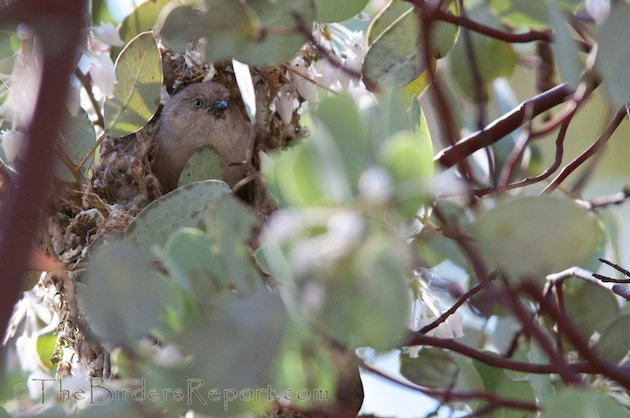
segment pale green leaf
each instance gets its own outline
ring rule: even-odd
[[[185,351],[192,354],[195,377],[202,379],[205,387],[233,391],[237,394],[244,390],[253,390],[267,387],[269,380],[288,320],[282,301],[279,296],[262,287],[250,294],[223,294],[219,297],[208,301],[212,306],[212,314],[190,324],[177,339]],[[197,398],[193,399],[192,409],[198,412],[214,416],[240,416],[248,412],[261,413],[272,400],[265,396],[255,397],[251,399],[235,399],[231,402],[202,402]]]
[[[108,135],[114,137],[122,137],[133,133],[144,127],[151,119],[159,107],[163,75],[162,70],[161,57],[155,38],[151,32],[145,32],[133,39],[123,50],[116,61],[116,75],[117,81],[114,91],[114,97],[106,99],[104,107],[105,129]]]
[[[583,333],[584,337],[588,338],[595,332],[602,333],[610,320],[619,314],[619,306],[613,294],[608,290],[594,284],[580,281],[565,285],[564,290],[564,301],[567,314]]]
[[[609,360],[615,362],[619,362],[627,355],[630,350],[630,320],[630,315],[626,314],[613,318],[603,332],[600,339],[594,347],[597,352],[601,354]]]
[[[76,167],[79,162],[94,144],[96,137],[94,128],[87,114],[83,109],[79,109],[77,116],[66,118],[61,129],[58,145],[68,158],[72,164]],[[75,182],[77,180],[60,158],[56,157],[55,166],[55,175],[62,180],[66,182]],[[81,169],[81,173],[86,176],[95,155],[90,155]]]
[[[401,0],[395,0],[390,3],[377,14],[372,21],[368,29],[368,45],[372,45],[376,39],[384,33],[393,24],[402,16],[412,10],[413,6],[412,4]]]
[[[553,402],[543,411],[542,418],[626,418],[630,417],[630,411],[605,394],[595,390],[591,390],[580,388],[567,388],[563,393],[559,394]]]
[[[411,358],[408,354],[401,353],[400,358],[400,373],[407,379],[416,384],[421,386],[447,388],[451,386],[457,379],[460,371],[459,365],[446,350],[430,347],[425,347],[420,350],[417,358]]]
[[[554,31],[554,41],[552,45],[555,58],[558,68],[563,80],[567,83],[569,87],[575,89],[579,81],[583,66],[579,56],[578,46],[569,29],[569,25],[565,17],[556,0],[549,0],[549,15]]]
[[[512,279],[533,279],[544,281],[546,275],[564,270],[572,266],[580,266],[588,263],[599,254],[604,244],[604,234],[598,221],[588,216],[585,210],[570,200],[553,197],[522,197],[500,204],[478,219],[471,230],[486,261],[492,265],[496,265]]]
[[[630,49],[627,48],[627,40],[630,35],[630,5],[623,2],[614,6],[609,17],[603,24],[599,32],[597,58],[596,59],[596,67],[603,80],[609,97],[616,105],[621,106],[630,100],[630,84],[628,80],[630,76]]]
[[[473,74],[472,65],[470,54],[474,53],[475,61],[479,75],[481,79],[482,100],[488,100],[488,87],[493,80],[499,77],[510,77],[514,71],[517,61],[517,56],[510,44],[470,31],[468,35],[471,39],[472,49],[467,48],[466,37],[462,32],[449,57],[449,66],[455,80],[464,93],[471,98],[475,98],[477,83]],[[494,28],[500,28],[500,22],[483,7],[479,7],[469,11],[469,18]]]
[[[403,87],[419,77],[426,68],[426,64],[418,55],[419,49],[417,44],[420,31],[418,19],[413,10],[409,9],[398,16],[391,24],[387,25],[394,16],[388,16],[386,21],[381,25],[371,28],[376,31],[382,31],[374,40],[367,52],[363,64],[362,73],[368,80],[381,86],[394,87]],[[458,27],[447,22],[436,22],[432,29],[432,44],[431,57],[440,58],[446,55],[455,42],[458,32]],[[451,2],[449,7],[451,11],[456,10],[456,2]]]
[[[547,9],[548,1],[515,0],[489,0],[488,3],[501,18],[506,23],[515,27],[526,26],[535,29],[545,29],[551,24]],[[564,10],[572,12],[582,3],[582,0],[558,0],[558,5]]]
[[[203,180],[218,179],[222,179],[224,171],[223,162],[222,158],[217,154],[215,150],[210,147],[205,147],[195,151],[186,164],[182,172],[178,181],[178,188],[188,184]]]
[[[250,0],[243,2],[237,2],[230,0],[209,0],[207,12],[200,12],[188,6],[177,7],[169,13],[160,29],[160,33],[172,48],[183,50],[188,42],[200,37],[207,37],[206,58],[210,61],[218,61],[233,58],[246,64],[262,66],[276,65],[290,59],[305,43],[304,35],[295,30],[296,20],[294,15],[299,15],[307,29],[311,26],[315,14],[312,3],[308,0]]]
[[[155,272],[147,259],[130,243],[116,242],[102,246],[91,260],[88,270],[77,286],[77,299],[80,312],[84,315],[91,331],[104,343],[114,346],[131,343],[135,340],[149,335],[150,329],[159,325],[169,297],[165,281]]]
[[[177,189],[148,204],[136,217],[127,230],[126,238],[137,244],[142,251],[147,255],[151,254],[150,250],[153,245],[162,246],[173,232],[182,227],[199,227],[204,221],[208,208],[215,203],[222,196],[229,193],[230,189],[224,182],[213,180],[199,181]]]
[[[368,0],[346,0],[341,2],[337,0],[315,0],[315,4],[317,12],[317,20],[320,22],[336,22],[348,19],[362,11],[365,6],[368,2]]]

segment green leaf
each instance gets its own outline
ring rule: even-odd
[[[424,128],[419,128],[419,138],[410,131],[402,131],[397,133],[386,142],[381,149],[380,158],[381,163],[395,182],[395,190],[396,200],[400,210],[405,216],[413,216],[418,210],[429,194],[430,187],[427,183],[433,171],[433,161],[430,140],[424,133]]]
[[[550,21],[547,6],[549,1],[511,0],[489,0],[488,3],[501,18],[506,23],[515,27],[526,26],[535,29],[544,29],[550,27]],[[559,6],[566,11],[573,12],[582,2],[582,0],[558,0]]]
[[[172,0],[153,0],[151,1],[146,1],[138,6],[127,16],[121,21],[118,30],[121,39],[125,44],[129,42],[139,34],[145,32],[152,30],[155,26],[159,15],[164,6]]]
[[[367,32],[368,36],[368,45],[372,45],[379,36],[380,36],[388,29],[399,19],[408,12],[413,9],[413,4],[400,0],[393,0],[376,15],[371,22]]]
[[[513,380],[508,377],[503,369],[490,366],[475,360],[473,363],[479,374],[483,382],[483,391],[490,392],[503,399],[519,400],[536,404],[536,398],[531,383],[527,380],[519,381]],[[505,408],[501,408],[487,415],[492,418],[532,418],[536,417],[536,413],[513,409]],[[483,403],[480,407],[482,409]]]
[[[347,264],[338,266],[336,274],[324,274],[325,298],[324,305],[318,317],[332,337],[350,347],[369,346],[377,350],[391,349],[404,336],[409,313],[409,302],[405,263],[401,256],[404,252],[397,243],[380,234],[376,233],[371,235]]]
[[[51,358],[55,350],[57,340],[57,336],[51,333],[51,334],[38,335],[36,341],[36,348],[39,360],[41,365],[45,367],[46,370],[52,370],[56,367],[51,363]]]
[[[319,181],[318,163],[312,142],[306,140],[291,149],[273,154],[263,168],[263,174],[266,185],[283,206],[324,206],[332,203],[326,195]]]
[[[577,282],[572,282],[565,286],[564,295],[567,314],[578,327],[587,339],[595,332],[602,334],[610,320],[619,314],[619,306],[613,294],[608,290],[591,283],[581,281]]]
[[[116,24],[116,20],[110,14],[107,0],[92,0],[91,17],[92,17],[91,24],[98,27],[102,22]]]
[[[373,161],[372,152],[372,145],[365,125],[354,100],[344,94],[324,99],[319,105],[314,118],[315,127],[314,134],[316,142],[324,130],[330,133],[335,143],[338,153],[343,160],[345,170],[349,178],[351,184],[356,192],[359,178],[361,174]]]
[[[313,396],[306,399],[292,399],[291,404],[304,408],[311,406],[318,400],[330,400],[330,394],[334,394],[336,389],[338,368],[335,363],[331,351],[317,335],[313,335],[306,324],[294,320],[289,325],[282,342],[282,346],[276,362],[276,371],[273,385],[278,391],[291,390],[295,388],[301,388],[311,390],[313,395],[318,393],[324,395],[328,393],[329,397],[317,399]],[[344,364],[347,368],[348,363]]]
[[[260,413],[267,407],[272,399],[263,391],[263,396],[255,396],[249,399],[236,396],[243,391],[254,391],[259,388],[267,387],[284,333],[288,325],[288,318],[280,297],[261,287],[251,294],[225,294],[213,301],[214,308],[211,316],[190,323],[177,340],[186,353],[192,354],[195,377],[202,381],[204,393],[213,388],[235,392],[235,398],[229,400],[221,398],[219,402],[206,401],[205,405],[193,396],[192,409],[200,413],[215,416],[240,416],[246,413]]]
[[[630,328],[630,315],[626,314],[617,317],[612,320],[603,332],[600,339],[594,347],[596,351],[604,356],[609,360],[615,362],[619,362],[627,355],[630,350],[630,334],[628,331]]]
[[[497,265],[513,280],[526,278],[544,281],[546,275],[566,269],[572,266],[580,266],[588,263],[600,253],[604,244],[604,234],[597,220],[589,217],[585,211],[571,200],[552,197],[522,197],[500,204],[478,219],[471,231],[484,257],[490,265]]]
[[[375,40],[370,46],[365,57],[362,69],[363,75],[370,81],[386,87],[402,87],[417,79],[426,69],[426,64],[421,57],[418,57],[418,45],[419,27],[418,18],[412,9],[408,9],[388,25],[393,16],[388,13],[382,25],[372,26],[372,30],[382,31],[377,37],[369,36]],[[444,22],[436,22],[432,28],[432,46],[431,57],[440,58],[446,55],[455,42],[459,30],[457,26]],[[450,2],[448,7],[450,11],[456,11],[456,2]]]
[[[352,17],[362,11],[368,2],[368,0],[348,0],[341,2],[337,0],[315,0],[315,4],[317,12],[317,21],[326,23],[343,21]]]
[[[210,147],[205,147],[195,151],[186,164],[178,180],[178,188],[188,184],[203,180],[216,179],[221,180],[223,177],[224,170],[222,158],[217,154],[215,150]]]
[[[161,88],[163,77],[160,53],[155,38],[151,32],[145,32],[134,38],[123,50],[116,61],[115,69],[117,81],[114,91],[114,97],[106,100],[104,106],[105,130],[108,135],[114,137],[122,137],[133,133],[139,130],[149,122],[157,110],[160,103]]]
[[[87,114],[83,109],[79,109],[77,116],[66,118],[62,126],[58,145],[72,163],[76,166],[96,141],[96,136],[94,128]],[[64,182],[73,182],[77,181],[71,172],[60,158],[56,157],[55,166],[55,175]],[[81,170],[82,174],[86,176],[94,158],[93,153],[86,161]]]
[[[400,372],[404,377],[412,382],[421,386],[449,388],[457,378],[460,371],[458,364],[450,355],[447,351],[439,348],[425,347],[420,350],[417,358],[411,358],[409,355],[401,353],[400,358]]]
[[[549,14],[554,30],[554,40],[552,47],[557,65],[562,78],[571,88],[575,89],[579,81],[583,66],[579,56],[578,47],[577,43],[570,32],[568,23],[556,0],[549,0]]]
[[[93,257],[84,278],[77,285],[77,299],[79,310],[85,317],[91,331],[104,343],[116,346],[130,344],[135,340],[149,335],[150,329],[158,325],[171,296],[167,290],[166,282],[153,269],[150,263],[138,249],[129,243],[115,242],[101,247]]]
[[[541,418],[625,418],[630,417],[630,411],[622,407],[619,403],[608,396],[595,390],[591,390],[578,388],[569,388],[560,393],[556,398],[543,412]]]
[[[8,31],[4,30],[0,32],[0,59],[5,58],[11,57],[20,50],[20,43],[21,43],[19,39],[14,31]]]
[[[149,256],[153,245],[162,246],[173,232],[182,227],[199,227],[204,220],[208,209],[211,205],[215,204],[218,199],[230,191],[229,187],[223,182],[214,180],[208,180],[194,183],[174,190],[149,204],[139,213],[129,227],[126,233],[126,239],[136,243],[144,254]]]
[[[514,71],[517,61],[517,56],[510,44],[470,31],[468,36],[471,38],[472,50],[468,48],[465,41],[466,37],[462,32],[450,55],[449,67],[455,80],[464,93],[471,98],[475,98],[476,90],[476,83],[471,66],[469,54],[473,51],[478,69],[478,73],[481,79],[482,99],[488,101],[488,87],[493,80],[499,77],[510,77]],[[469,11],[469,17],[478,22],[494,28],[500,28],[500,22],[483,7],[478,7]]]
[[[230,0],[209,0],[208,11],[204,13],[187,6],[177,7],[169,13],[160,32],[172,48],[183,50],[189,41],[203,36],[207,38],[206,59],[214,62],[233,58],[250,65],[265,66],[277,65],[290,59],[305,43],[304,35],[294,30],[296,23],[294,14],[299,15],[305,27],[310,28],[314,19],[314,11],[312,3],[308,0],[250,0],[243,2],[237,2]]]
[[[630,20],[630,5],[623,2],[614,6],[609,17],[603,24],[600,30],[598,40],[598,48],[596,60],[596,68],[599,74],[601,75],[609,97],[617,106],[621,106],[630,100],[630,84],[627,82],[630,76],[630,51],[627,47],[626,40],[630,35],[630,25],[627,24]]]
[[[532,374],[529,378],[530,380],[538,401],[540,405],[545,406],[549,404],[555,397],[555,388],[552,384],[551,375]],[[529,361],[535,364],[549,364],[549,357],[536,341],[532,340],[530,344]]]

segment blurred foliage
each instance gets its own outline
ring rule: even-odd
[[[341,384],[338,380],[342,372],[335,349],[352,356],[357,348],[370,347],[379,352],[405,347],[415,304],[421,305],[420,320],[434,319],[442,310],[438,295],[449,294],[450,301],[483,278],[475,276],[480,269],[497,269],[507,280],[505,286],[517,286],[527,280],[544,286],[547,276],[575,266],[597,271],[598,259],[617,246],[614,216],[589,209],[579,191],[534,197],[535,187],[473,199],[466,187],[493,187],[522,137],[524,126],[488,147],[495,172],[493,179],[484,157],[466,159],[477,179],[463,185],[462,177],[438,171],[434,164],[441,137],[433,134],[438,116],[425,97],[419,98],[430,82],[429,71],[439,70],[455,119],[476,130],[476,123],[499,117],[518,105],[520,64],[539,62],[532,44],[516,45],[443,21],[430,22],[431,51],[423,51],[420,13],[409,2],[391,0],[376,12],[367,0],[207,0],[205,10],[199,2],[145,1],[120,22],[118,32],[125,46],[111,48],[117,81],[113,95],[103,100],[104,134],[118,139],[139,131],[158,114],[163,80],[159,43],[184,51],[191,40],[205,37],[205,57],[211,63],[233,58],[253,66],[280,66],[299,54],[319,66],[325,58],[316,54],[323,47],[334,58],[345,58],[327,44],[332,33],[350,35],[334,25],[365,11],[370,19],[364,61],[351,71],[360,71],[373,94],[364,91],[358,100],[355,88],[365,88],[356,80],[315,103],[301,104],[300,115],[310,118],[310,135],[262,158],[261,176],[270,200],[278,207],[267,220],[234,196],[220,179],[224,164],[212,149],[200,150],[190,158],[179,180],[180,187],[148,204],[132,221],[123,239],[100,242],[89,249],[88,265],[76,282],[76,302],[83,322],[78,326],[111,353],[111,365],[117,375],[159,391],[187,387],[192,376],[203,393],[217,389],[217,399],[196,398],[185,404],[176,390],[138,408],[132,401],[112,402],[106,408],[84,408],[78,416],[181,416],[188,408],[206,416],[253,416],[276,406],[276,396],[244,398],[240,394],[271,388],[323,390],[331,396]],[[596,69],[604,86],[592,98],[617,108],[629,101],[630,57],[622,42],[627,38],[630,6],[624,2],[614,4],[610,17],[587,26],[598,46],[590,58],[579,49],[572,14],[585,6],[576,0],[533,2],[522,0],[444,1],[443,10],[455,20],[465,16],[492,30],[525,33],[528,30],[553,30],[555,68],[564,82],[574,89]],[[441,348],[411,347],[400,352],[399,374],[421,387],[485,393],[542,406],[542,417],[629,417],[606,383],[579,388],[566,387],[554,376],[511,372]],[[622,306],[608,288],[574,281],[564,283],[563,306],[591,347],[610,362],[619,363],[629,358],[628,305]],[[57,156],[56,175],[68,184],[89,179],[95,156],[93,117],[82,110],[65,121],[58,150],[68,158],[65,165]],[[480,335],[479,349],[496,348],[499,338],[488,324],[499,317],[515,321],[511,311],[492,309],[497,300],[481,299],[483,313],[464,305],[467,335]],[[424,270],[448,261],[474,279],[460,292],[451,292],[452,282],[427,283],[416,278]],[[509,181],[540,171],[550,159],[547,147],[526,144]],[[514,359],[548,364],[548,356],[533,339],[515,338]],[[47,371],[54,369],[51,360],[45,357],[55,350],[53,333],[39,335],[36,341],[37,362]],[[0,59],[16,56],[22,41],[13,30],[0,33]],[[111,20],[104,1],[93,1],[90,24]],[[468,413],[481,411],[486,405],[483,398],[453,403],[451,407]],[[489,417],[533,417],[536,413],[501,407]],[[7,168],[20,166],[8,158],[9,140],[3,137],[0,156]],[[305,410],[323,405],[314,399],[298,399],[292,405]],[[17,409],[0,385],[8,411]],[[554,325],[539,320],[544,332],[555,333]],[[302,49],[308,38],[326,45]],[[56,408],[33,416],[64,415]],[[24,377],[7,374],[7,382]],[[567,153],[583,152],[581,145]],[[10,416],[0,407],[0,416]]]

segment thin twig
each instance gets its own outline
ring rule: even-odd
[[[542,194],[552,193],[571,173],[591,157],[597,153],[610,138],[626,116],[626,112],[625,107],[619,110],[619,111],[606,129],[594,143],[586,150],[564,167],[558,175],[542,192]]]
[[[558,324],[559,331],[563,333],[568,340],[583,358],[594,367],[603,375],[617,382],[628,391],[630,391],[630,369],[618,367],[617,365],[603,359],[589,346],[588,339],[584,337],[575,325],[552,303],[541,295],[539,291],[533,283],[529,282],[523,282],[518,290],[523,293],[525,293],[535,299],[543,310]]]
[[[486,351],[477,350],[469,346],[451,339],[440,338],[424,335],[420,333],[414,333],[408,339],[406,343],[410,346],[418,345],[435,347],[449,350],[455,352],[493,367],[533,374],[553,374],[558,373],[558,366],[555,364],[541,364],[524,362],[512,360],[491,354]],[[598,372],[589,363],[574,363],[567,366],[573,373],[585,373],[592,374]]]
[[[470,30],[495,39],[510,43],[525,43],[537,41],[552,42],[552,35],[550,31],[537,31],[533,30],[523,33],[515,33],[507,32],[484,25],[469,18],[464,15],[458,16],[446,10],[436,10],[435,19],[445,21],[466,28]]]
[[[570,89],[564,83],[525,101],[515,108],[506,114],[492,122],[482,131],[476,132],[462,139],[455,144],[444,149],[435,156],[434,161],[438,162],[443,168],[449,168],[471,155],[476,151],[484,147],[492,144],[498,141],[511,132],[519,128],[526,119],[528,106],[532,106],[531,115],[534,117],[549,110],[565,101],[572,96]]]
[[[90,75],[83,74],[79,68],[76,68],[74,72],[75,77],[78,79],[84,88],[93,107],[93,109],[97,118],[95,124],[105,130],[105,124],[104,120],[100,106],[93,93],[92,88],[92,84]]]
[[[506,286],[505,294],[509,302],[509,307],[518,319],[545,352],[551,361],[557,368],[557,372],[565,384],[582,384],[581,380],[578,375],[569,365],[564,358],[554,347],[552,343],[543,331],[534,321],[531,317],[528,311],[523,305],[519,298],[516,290]]]
[[[461,307],[465,303],[473,296],[481,290],[496,277],[496,272],[493,271],[488,277],[482,279],[474,286],[461,296],[455,304],[434,321],[419,330],[420,333],[425,334],[436,328],[443,323]]]

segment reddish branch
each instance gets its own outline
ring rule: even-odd
[[[77,67],[74,72],[75,77],[79,80],[81,84],[85,89],[94,111],[97,118],[96,125],[105,130],[105,125],[103,116],[98,102],[95,97],[93,93],[92,86],[92,82],[91,78],[89,74],[85,74]]]
[[[18,192],[12,194],[9,204],[0,221],[0,258],[3,262],[1,275],[3,289],[0,304],[0,328],[5,329],[14,305],[18,298],[21,287],[21,283],[37,227],[40,210],[48,200],[51,184],[56,133],[60,127],[64,108],[63,104],[70,82],[70,76],[76,63],[76,52],[82,24],[85,0],[22,0],[10,2],[0,10],[0,23],[27,23],[34,29],[43,48],[42,75],[34,110],[36,116],[26,130],[27,150],[23,162],[21,174],[17,181]]]
[[[617,113],[609,125],[596,141],[586,150],[563,168],[556,178],[543,190],[543,193],[550,193],[556,188],[576,169],[599,151],[602,147],[610,138],[626,116],[625,106]]]
[[[539,374],[553,374],[558,373],[558,367],[554,364],[538,364],[516,361],[490,354],[484,351],[480,351],[451,339],[438,338],[425,335],[421,333],[414,333],[408,340],[408,345],[417,345],[428,346],[446,349],[463,355],[494,367],[526,373]],[[574,373],[598,373],[597,370],[587,363],[568,364],[568,368]]]
[[[474,286],[461,296],[455,304],[434,321],[424,327],[418,331],[422,334],[425,334],[436,328],[443,323],[461,307],[465,303],[473,296],[481,290],[496,277],[496,273],[494,272],[487,277],[482,279]]]
[[[554,348],[553,344],[541,328],[535,322],[535,320],[519,299],[517,292],[509,288],[505,292],[507,298],[509,307],[523,326],[536,341],[552,362],[557,367],[557,372],[565,384],[581,384],[582,382],[578,375],[569,365],[564,358],[561,353]]]
[[[455,144],[444,149],[433,159],[443,167],[449,168],[470,156],[476,151],[482,148],[490,145],[498,141],[521,126],[526,119],[527,113],[527,107],[531,105],[531,117],[535,117],[545,112],[567,100],[571,96],[571,92],[565,84],[561,84],[534,97],[525,101],[511,111],[492,122],[481,131],[478,131],[462,139]]]
[[[564,142],[568,128],[574,114],[570,114],[562,123],[555,142],[555,155],[554,160],[550,166],[544,171],[538,175],[533,177],[527,178],[504,185],[500,188],[500,191],[511,190],[517,188],[524,187],[544,180],[554,173],[561,164],[564,152]],[[495,192],[495,188],[489,187],[491,188],[478,189],[473,191],[473,195],[481,197]]]
[[[446,10],[440,9],[435,12],[435,19],[445,21],[466,28],[470,30],[501,41],[512,43],[525,43],[537,41],[552,42],[552,35],[550,31],[531,31],[523,33],[513,33],[504,31],[487,26],[473,20],[463,15],[458,16]]]
[[[543,297],[536,285],[530,282],[523,282],[517,290],[521,293],[524,293],[533,298],[540,306],[542,311],[546,313],[558,325],[558,331],[562,333],[584,359],[599,373],[615,381],[625,388],[627,392],[630,391],[630,369],[618,367],[617,365],[603,359],[588,345],[588,341],[566,315],[562,312],[549,300]]]
[[[425,68],[428,75],[430,89],[437,108],[437,114],[440,121],[439,125],[442,132],[442,137],[445,143],[449,146],[454,146],[457,136],[454,129],[455,125],[450,108],[445,95],[438,80],[436,68],[433,64],[434,60],[432,50],[432,28],[436,12],[442,5],[441,1],[435,4],[417,0],[412,2],[415,6],[415,11],[420,22],[420,28],[418,48],[418,59]],[[461,159],[455,163],[462,174],[470,183],[474,182],[472,171],[467,161]]]

